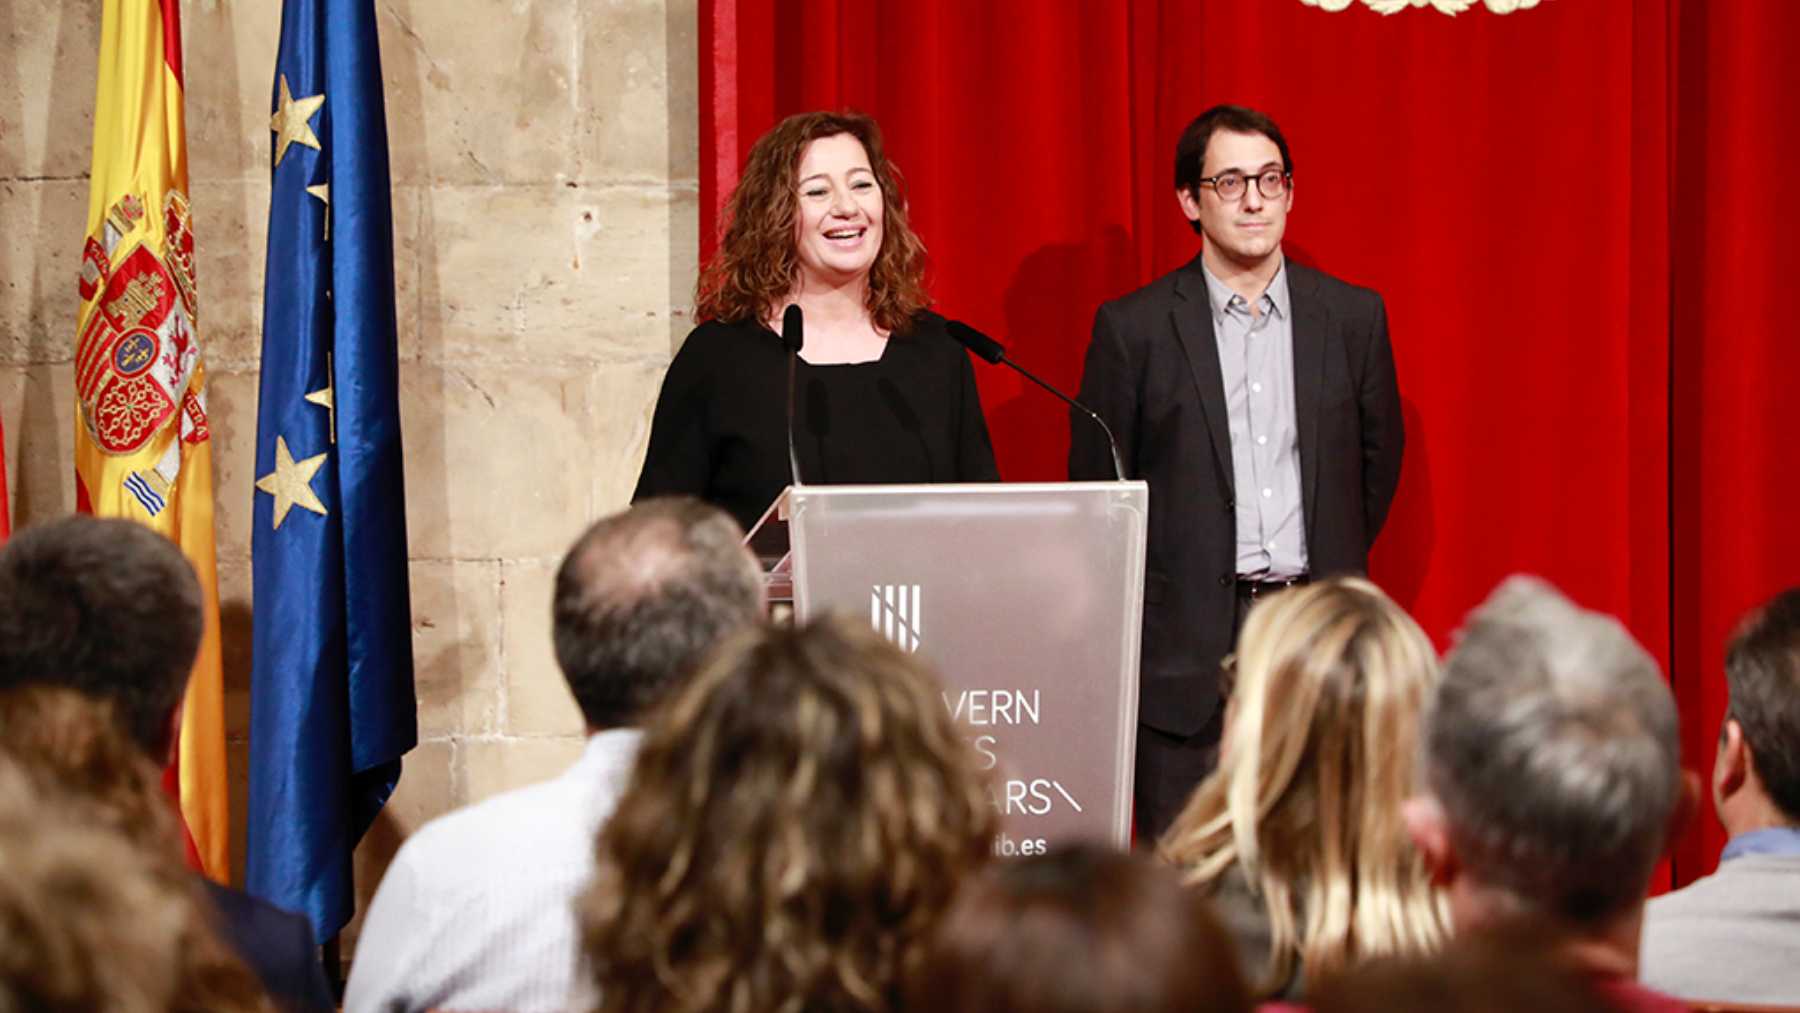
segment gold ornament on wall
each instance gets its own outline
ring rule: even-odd
[[[1391,15],[1409,8],[1429,8],[1446,15],[1453,16],[1476,6],[1476,0],[1359,0],[1363,5],[1383,15]],[[1542,0],[1480,0],[1482,6],[1492,13],[1505,14],[1537,7]],[[1340,12],[1349,8],[1355,0],[1300,0],[1304,4],[1330,12]]]

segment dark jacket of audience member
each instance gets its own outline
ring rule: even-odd
[[[1253,1008],[1230,941],[1196,892],[1183,889],[1178,875],[1145,856],[1078,844],[1041,856],[992,865],[967,882],[906,989],[906,1009],[947,1013],[1236,1013]]]
[[[1729,703],[1715,755],[1711,783],[1715,811],[1730,837],[1715,873],[1648,902],[1641,946],[1641,979],[1648,985],[1688,999],[1770,1004],[1800,1004],[1800,587],[1781,594],[1749,616],[1730,641],[1724,661]]]
[[[242,891],[197,876],[208,905],[209,920],[216,930],[229,941],[237,955],[254,971],[270,995],[277,999],[282,1009],[301,1010],[336,1009],[319,960],[310,921]]]
[[[1235,657],[1218,768],[1198,789],[1159,845],[1159,854],[1211,899],[1264,998],[1298,996],[1306,976],[1326,973],[1368,956],[1430,953],[1444,936],[1444,910],[1404,832],[1400,809],[1414,787],[1417,729],[1425,699],[1437,679],[1436,653],[1418,625],[1374,585],[1359,578],[1338,578],[1283,592],[1257,605],[1246,622]]]
[[[22,530],[0,549],[0,690],[26,686],[59,686],[111,703],[117,722],[150,761],[160,768],[171,756],[178,705],[184,693],[203,631],[202,592],[191,566],[173,543],[143,526],[124,520],[75,515]],[[218,911],[225,937],[256,970],[276,1000],[294,1009],[327,1010],[334,1008],[309,931],[305,947],[293,945],[293,915],[228,887],[218,888],[238,895],[230,910]]]
[[[578,906],[586,955],[605,1011],[878,1011],[890,1009],[963,876],[986,860],[996,823],[988,788],[941,698],[941,686],[921,664],[857,621],[825,619],[802,627],[755,629],[728,639],[648,724],[631,783],[598,840],[596,882]]]

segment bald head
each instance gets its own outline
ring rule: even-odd
[[[688,497],[648,500],[593,524],[568,552],[557,574],[553,613],[555,656],[591,729],[632,726],[725,635],[760,620],[764,605],[761,572],[742,543],[742,531],[724,512]]]

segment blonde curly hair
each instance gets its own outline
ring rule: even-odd
[[[963,876],[987,858],[996,824],[991,795],[928,670],[859,622],[828,618],[797,628],[754,628],[726,641],[648,727],[630,784],[597,842],[597,879],[577,904],[584,954],[605,1011],[876,1011],[889,1009]]]

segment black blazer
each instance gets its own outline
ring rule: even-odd
[[[333,1011],[336,1006],[320,960],[309,920],[239,890],[201,878],[203,889],[214,910],[219,935],[260,979],[277,1008],[286,1011]]]
[[[1198,257],[1187,265],[1097,310],[1079,397],[1113,427],[1129,477],[1146,480],[1150,489],[1139,713],[1142,724],[1182,736],[1201,730],[1218,706],[1217,663],[1233,646],[1236,544],[1233,466],[1223,384],[1202,263]],[[1285,264],[1291,301],[1296,415],[1309,569],[1313,577],[1366,572],[1368,553],[1384,521],[1398,482],[1404,441],[1402,413],[1381,296],[1290,261]],[[1111,479],[1114,474],[1105,441],[1091,421],[1071,413],[1070,479]]]

